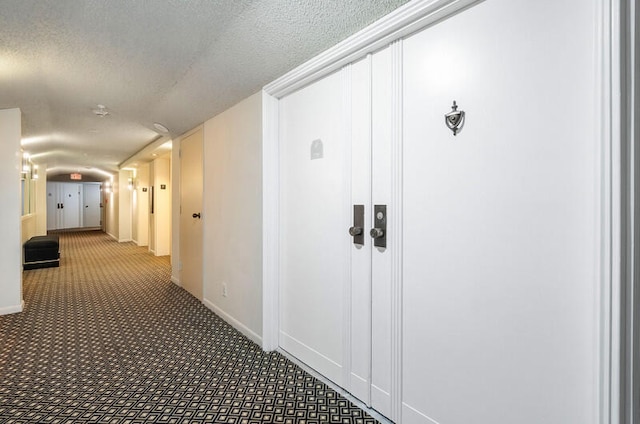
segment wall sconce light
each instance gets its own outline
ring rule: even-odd
[[[132,178],[128,178],[128,185],[127,185],[129,190],[132,191],[134,186],[133,181],[133,179]]]
[[[33,172],[32,179],[38,179],[38,165],[33,165]]]
[[[104,189],[105,193],[111,193],[112,191],[112,190],[111,186],[109,182],[105,182],[104,185]]]
[[[22,157],[22,173],[26,174],[30,172],[31,168],[29,158],[30,160],[30,156],[28,152],[23,152]]]

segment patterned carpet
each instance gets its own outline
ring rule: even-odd
[[[167,257],[155,257],[131,243],[118,243],[101,232],[60,233],[61,267],[24,271],[25,310],[19,314],[0,316],[0,423],[260,423],[372,423],[377,421],[276,352],[266,353],[219,318],[186,292],[170,282],[170,265]]]

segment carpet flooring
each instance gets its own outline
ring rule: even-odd
[[[0,316],[0,423],[7,423],[330,423],[375,423],[374,419],[277,352],[266,353],[227,324],[188,293],[170,282],[169,257],[155,257],[132,243],[118,243],[100,231],[60,233],[61,267],[24,271],[23,287],[25,307],[23,313]]]

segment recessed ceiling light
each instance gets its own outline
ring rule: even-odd
[[[169,131],[165,126],[161,124],[156,122],[157,123],[153,123],[154,128],[160,132],[163,133],[168,133]]]

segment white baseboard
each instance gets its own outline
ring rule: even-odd
[[[19,313],[23,311],[24,307],[24,301],[22,301],[19,305],[15,305],[3,307],[0,308],[0,315],[6,315],[10,314]]]
[[[257,334],[251,330],[239,321],[224,311],[207,299],[203,299],[203,304],[244,335],[258,345],[262,347],[262,337]]]
[[[181,286],[181,283],[179,279],[176,277],[172,275],[171,277],[171,281],[178,286],[182,287]]]
[[[108,232],[105,233],[112,238],[117,241],[119,239],[116,236]]]
[[[130,238],[126,239],[121,239],[117,240],[121,243],[130,242],[133,240]]]

